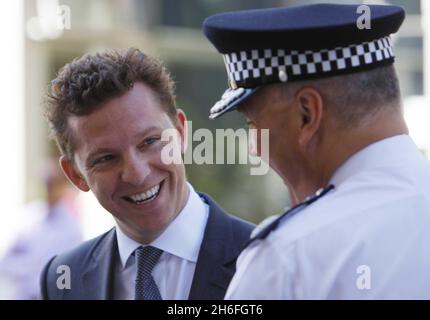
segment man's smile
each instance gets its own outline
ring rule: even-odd
[[[159,194],[164,181],[163,179],[163,181],[156,185],[142,192],[141,192],[122,197],[129,202],[136,204],[141,204],[145,203],[150,202],[156,198]]]

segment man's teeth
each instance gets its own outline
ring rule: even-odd
[[[141,202],[149,199],[155,196],[158,192],[160,188],[160,184],[140,194],[133,195],[128,198],[132,199],[135,202]]]

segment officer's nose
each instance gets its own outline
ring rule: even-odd
[[[147,162],[136,154],[131,154],[133,155],[129,155],[124,159],[121,173],[121,178],[123,182],[131,184],[137,186],[143,184],[146,178],[150,173],[150,168]]]

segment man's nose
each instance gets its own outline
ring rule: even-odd
[[[121,176],[122,181],[137,186],[143,184],[146,178],[150,173],[150,169],[148,163],[138,155],[134,154],[128,156],[124,158]]]

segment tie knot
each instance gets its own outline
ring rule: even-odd
[[[138,269],[142,270],[145,275],[147,275],[151,274],[152,270],[158,261],[163,251],[157,248],[150,246],[142,247],[137,248],[135,252],[136,259],[138,267]]]

